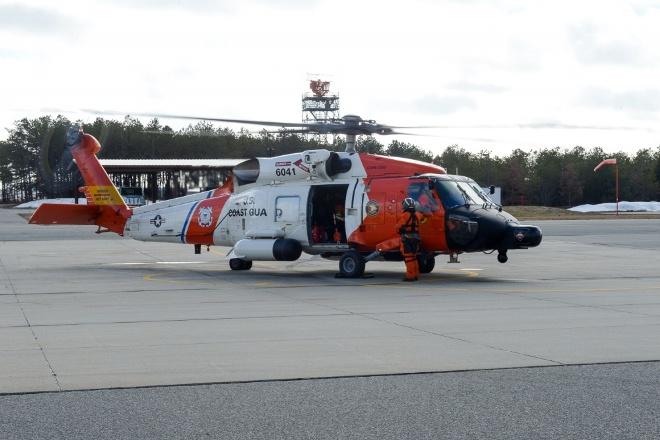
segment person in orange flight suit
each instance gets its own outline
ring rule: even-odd
[[[404,214],[401,220],[397,223],[397,227],[401,236],[400,245],[400,250],[403,256],[406,267],[406,275],[403,281],[417,281],[419,276],[419,269],[418,256],[420,252],[420,247],[419,224],[427,215],[416,211],[414,198],[407,198],[402,202]]]
[[[404,214],[397,224],[396,229],[400,235],[387,240],[378,244],[376,248],[381,253],[398,248],[403,256],[406,267],[406,273],[404,281],[417,281],[419,274],[419,268],[418,257],[420,253],[420,246],[419,225],[429,214],[416,211],[416,204],[414,199],[407,197],[402,203]]]

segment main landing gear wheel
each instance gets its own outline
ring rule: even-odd
[[[420,255],[418,258],[419,269],[420,273],[425,274],[432,272],[434,268],[435,264],[435,257],[432,255],[427,256]]]
[[[508,257],[506,253],[507,252],[500,252],[499,254],[498,252],[497,258],[498,262],[502,263],[506,263],[508,261]]]
[[[356,278],[361,277],[364,273],[365,267],[365,263],[364,259],[361,254],[355,251],[347,251],[341,258],[339,262],[339,267],[342,277],[349,278]]]
[[[251,269],[252,265],[252,261],[238,258],[233,258],[229,260],[229,265],[232,271],[233,270],[247,270]]]

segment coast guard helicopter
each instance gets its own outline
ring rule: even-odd
[[[138,240],[194,245],[197,254],[203,246],[231,246],[229,265],[232,270],[250,270],[253,260],[295,261],[304,253],[339,260],[339,273],[346,278],[363,276],[366,262],[374,260],[402,261],[400,250],[383,250],[381,244],[398,235],[397,224],[403,214],[402,201],[409,197],[416,201],[416,209],[426,215],[419,229],[422,252],[418,258],[421,273],[432,272],[437,254],[448,254],[454,263],[463,252],[496,251],[498,262],[506,263],[508,250],[529,248],[540,244],[542,237],[539,227],[521,224],[488,197],[475,181],[467,177],[447,174],[443,167],[414,160],[355,152],[356,136],[403,134],[397,129],[414,127],[393,127],[351,115],[328,122],[294,123],[164,115],[158,115],[164,117],[283,127],[297,133],[342,134],[346,136],[346,151],[336,152],[319,149],[267,158],[251,158],[234,167],[232,177],[217,189],[134,208],[127,206],[96,157],[102,146],[94,137],[76,128],[69,129],[67,144],[85,182],[86,205],[42,204],[28,221],[32,224],[98,225],[100,232],[112,232]]]

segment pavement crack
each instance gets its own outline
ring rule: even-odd
[[[562,362],[527,353],[524,353],[489,344],[481,343],[458,337],[415,327],[381,318],[365,313],[354,312],[349,310],[324,304],[320,304],[314,301],[306,299],[294,298],[279,292],[271,292],[265,289],[271,295],[283,297],[291,300],[326,308],[349,315],[357,316],[408,329],[427,334],[465,343],[471,344],[509,353],[523,356],[552,363],[558,365],[565,365]]]
[[[533,295],[529,295],[513,292],[506,293],[504,292],[491,292],[498,295],[511,296],[529,299],[556,304],[560,304],[572,307],[587,308],[599,310],[611,311],[639,317],[649,317],[654,318],[659,316],[655,314],[653,314],[623,310],[619,309],[614,306],[575,303],[570,301],[550,298],[543,298]]]
[[[40,342],[37,335],[34,330],[33,326],[31,324],[18,295],[12,280],[11,279],[8,271],[1,257],[0,259],[0,265],[7,279],[7,281],[14,295],[15,300],[20,310],[27,327],[29,328],[33,338],[38,347],[54,381],[58,391],[62,391],[62,388],[56,373],[45,352],[44,348]]]
[[[51,327],[86,326],[109,325],[139,324],[162,323],[191,322],[216,321],[248,320],[249,319],[269,319],[292,318],[326,317],[335,316],[347,316],[352,313],[321,313],[315,314],[311,314],[275,315],[266,315],[258,316],[254,315],[246,316],[222,317],[194,318],[169,319],[149,320],[128,320],[106,321],[57,323],[47,324],[23,325],[19,325],[1,326],[0,328]]]
[[[378,321],[413,330],[441,337],[448,339],[485,347],[496,350],[524,356],[553,363],[559,365],[564,365],[564,363],[547,358],[500,347],[489,344],[481,343],[463,338],[458,337],[447,334],[419,328],[380,318],[370,315],[358,314],[357,315]]]
[[[145,251],[139,249],[133,248],[128,245],[126,240],[121,240],[120,243],[123,246],[133,252],[135,252],[144,256],[152,259],[156,262],[163,261],[160,257],[153,255]]]

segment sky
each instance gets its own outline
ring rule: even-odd
[[[660,2],[648,0],[609,1],[453,0],[362,1],[358,0],[217,0],[168,0],[0,1],[0,140],[18,118],[62,113],[71,119],[93,120],[94,116],[80,109],[93,109],[125,113],[158,113],[297,122],[301,120],[301,95],[307,91],[310,74],[330,79],[340,98],[341,114],[354,114],[386,124],[455,127],[416,130],[429,136],[395,137],[438,153],[453,143],[475,152],[486,150],[501,156],[516,148],[530,149],[580,146],[633,153],[639,149],[660,147]],[[190,121],[163,121],[178,129]],[[379,137],[379,141],[388,144],[392,137]]]

